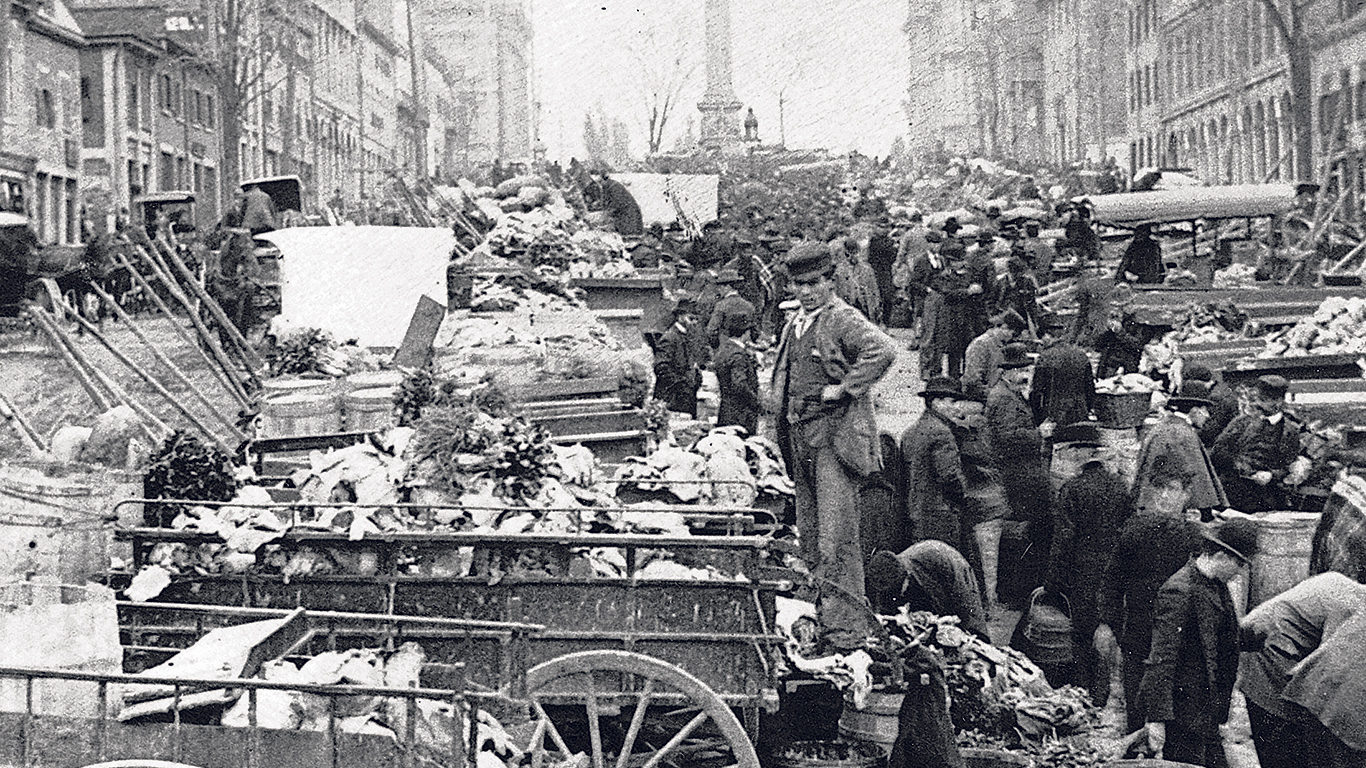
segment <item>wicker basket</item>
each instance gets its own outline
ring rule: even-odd
[[[1130,394],[1097,394],[1095,409],[1097,419],[1101,426],[1116,429],[1136,428],[1142,425],[1150,409],[1151,393],[1134,393]]]

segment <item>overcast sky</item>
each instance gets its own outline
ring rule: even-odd
[[[779,97],[782,92],[787,146],[797,148],[857,149],[869,155],[886,156],[894,138],[905,131],[904,102],[907,82],[906,43],[900,30],[907,16],[907,0],[731,0],[733,81],[737,98],[757,113],[762,141],[776,144],[779,138]],[[639,57],[648,51],[652,61],[673,50],[696,70],[666,133],[665,149],[698,117],[696,105],[705,87],[704,0],[534,0],[536,87],[542,106],[542,137],[552,159],[583,154],[582,132],[585,114],[600,103],[607,115],[624,119],[632,130],[632,154],[643,155],[646,134]]]

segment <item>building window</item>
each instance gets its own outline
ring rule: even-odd
[[[56,127],[56,121],[55,106],[52,93],[49,89],[38,89],[36,96],[36,119],[39,127],[51,129]]]
[[[272,124],[274,119],[274,106],[272,100],[269,98],[263,98],[263,122],[267,125]]]
[[[205,94],[206,116],[205,126],[211,129],[216,128],[215,100],[212,94]]]
[[[158,79],[158,99],[160,107],[164,112],[169,113],[172,111],[171,79],[168,74],[162,74]]]
[[[126,123],[129,128],[136,128],[138,123],[139,103],[139,86],[137,81],[132,77],[128,78]]]
[[[171,83],[171,95],[172,93],[170,108],[172,114],[177,117],[183,117],[183,95],[181,83],[173,80]]]
[[[159,186],[160,190],[171,190],[175,188],[175,170],[174,159],[171,154],[163,152],[160,155],[159,178]]]

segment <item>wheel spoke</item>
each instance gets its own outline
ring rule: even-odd
[[[628,760],[632,752],[635,741],[643,724],[650,701],[652,697],[656,681],[652,678],[648,678],[642,691],[622,746],[620,754],[616,763],[616,768],[626,768]]]
[[[690,736],[709,716],[707,712],[703,711],[698,714],[676,734],[647,762],[643,768],[657,768],[665,756]]]
[[[539,718],[535,727],[529,747],[532,757],[531,768],[542,768],[544,761],[544,741],[549,723],[549,719]]]
[[[553,741],[566,757],[573,755],[567,744],[552,721],[539,700],[533,698],[532,704],[537,714],[546,725],[546,729],[549,733]]]
[[[605,768],[600,725],[600,714],[598,704],[596,686],[592,675],[590,673],[587,689],[586,713],[588,718],[589,733],[592,752],[593,768]]]

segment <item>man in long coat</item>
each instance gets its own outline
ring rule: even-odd
[[[1241,573],[1258,550],[1256,522],[1249,519],[1235,519],[1205,533],[1200,554],[1171,577],[1158,592],[1152,635],[1152,642],[1140,690],[1146,721],[1148,746],[1167,760],[1215,768],[1227,767],[1219,726],[1227,721],[1239,662],[1239,624],[1227,583]]]
[[[966,509],[966,482],[954,431],[955,403],[963,397],[957,381],[945,378],[930,379],[920,394],[925,400],[925,409],[919,420],[907,428],[901,439],[902,459],[905,465],[906,489],[906,507],[915,540],[938,539],[963,553],[966,543],[972,541],[971,525],[964,520]]]
[[[943,375],[936,368],[941,357],[947,357],[946,373],[953,378],[961,377],[967,345],[986,328],[987,320],[986,304],[988,296],[984,293],[993,283],[992,269],[989,260],[976,254],[970,255],[958,240],[949,238],[941,246],[939,255],[943,263],[931,281],[931,286],[938,298],[933,339],[928,350],[931,355],[929,373]]]
[[[1289,383],[1281,376],[1269,375],[1257,379],[1253,403],[1254,413],[1244,414],[1232,420],[1215,442],[1211,456],[1221,476],[1231,506],[1245,513],[1285,509],[1285,492],[1281,482],[1286,476],[1301,447],[1300,423],[1282,410]]]
[[[716,426],[739,425],[751,435],[758,435],[758,419],[762,409],[759,397],[757,362],[749,346],[753,325],[753,318],[742,313],[726,316],[722,329],[722,339],[713,360],[720,398]]]
[[[1125,482],[1112,472],[1096,457],[1100,444],[1098,428],[1088,423],[1065,427],[1059,431],[1059,440],[1088,455],[1078,475],[1064,483],[1051,510],[1053,517],[1052,541],[1046,583],[1049,593],[1064,595],[1071,610],[1074,647],[1074,660],[1068,682],[1089,689],[1094,704],[1104,707],[1109,691],[1109,671],[1093,648],[1091,640],[1099,623],[1098,598],[1102,577],[1123,526],[1134,510]]]
[[[1182,474],[1188,477],[1189,506],[1203,510],[1222,509],[1228,507],[1228,500],[1213,464],[1197,432],[1208,418],[1212,402],[1207,399],[1205,387],[1197,381],[1185,382],[1177,395],[1168,399],[1166,412],[1161,420],[1150,428],[1139,452],[1132,496],[1138,499],[1146,498],[1149,488],[1148,480],[1159,457],[1164,457]]]
[[[885,375],[897,356],[894,342],[857,311],[834,295],[833,266],[828,250],[820,243],[802,242],[790,250],[786,262],[801,309],[783,329],[771,386],[779,441],[795,485],[797,522],[802,555],[815,574],[833,583],[856,600],[864,599],[863,565],[858,533],[857,490],[863,478],[881,469],[882,459],[870,389]],[[868,629],[862,609],[823,589],[817,605],[820,618],[828,631],[828,643],[839,650],[860,647]]]
[[[691,329],[695,321],[695,305],[690,299],[684,298],[678,301],[673,310],[674,323],[660,338],[654,350],[655,396],[666,404],[670,410],[696,417],[697,393],[700,383],[699,363],[693,353],[689,337]]]
[[[1022,344],[1010,344],[1003,350],[1002,376],[988,393],[986,414],[989,444],[994,452],[996,466],[1000,468],[1011,520],[1025,523],[1027,546],[1023,558],[1012,562],[1001,559],[996,597],[1004,603],[1021,602],[1042,580],[1048,554],[1049,524],[1047,512],[1051,491],[1050,479],[1042,458],[1042,440],[1033,412],[1023,394],[1029,380],[1031,362]]]
[[[1057,315],[1046,315],[1041,322],[1044,347],[1035,365],[1030,392],[1030,402],[1038,422],[1050,421],[1054,428],[1089,420],[1095,397],[1094,374],[1089,360],[1084,350],[1064,338],[1065,324]]]

